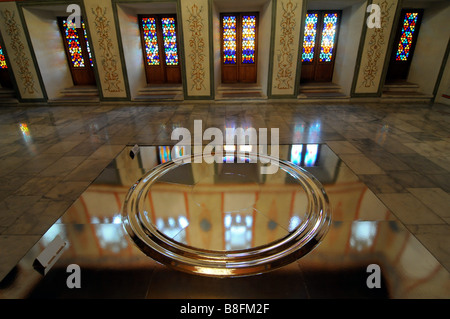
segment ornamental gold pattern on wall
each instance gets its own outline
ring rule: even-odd
[[[110,23],[106,15],[106,7],[97,6],[95,9],[91,9],[94,16],[95,31],[96,31],[98,38],[98,43],[101,53],[101,65],[104,71],[103,82],[107,84],[106,90],[109,92],[122,92],[121,83],[118,71],[118,63],[116,55],[114,53],[114,46],[111,39],[110,28]]]
[[[10,42],[11,44],[9,48],[11,53],[13,53],[14,56],[12,60],[17,64],[18,68],[18,73],[22,83],[24,91],[28,94],[32,94],[36,93],[35,82],[33,75],[30,70],[30,58],[26,56],[25,46],[23,42],[21,37],[21,33],[22,27],[18,25],[15,19],[15,14],[7,9],[2,11],[2,15],[6,28],[6,32],[11,40]]]
[[[279,40],[280,48],[277,55],[278,66],[278,70],[276,78],[278,89],[291,89],[295,76],[296,75],[292,72],[293,68],[294,57],[293,50],[297,48],[292,47],[295,42],[294,37],[296,22],[295,11],[297,7],[297,4],[294,5],[290,0],[285,4],[281,1],[281,6],[283,11],[280,25],[281,29],[281,36]]]
[[[384,55],[383,47],[385,42],[389,40],[390,30],[387,30],[387,24],[391,18],[391,13],[394,8],[394,3],[389,4],[387,1],[383,1],[380,5],[381,13],[380,19],[381,23],[381,28],[374,28],[374,31],[370,37],[369,45],[369,49],[367,52],[367,63],[364,69],[364,79],[362,83],[365,87],[376,87],[374,80],[377,74],[383,67],[379,68],[378,62]]]
[[[204,26],[202,19],[203,6],[199,8],[195,3],[190,9],[188,7],[189,16],[188,20],[189,31],[191,35],[189,39],[189,46],[191,50],[189,57],[192,63],[192,68],[190,73],[190,77],[192,81],[192,90],[196,90],[199,91],[205,88],[204,82],[205,76],[204,64],[205,56],[204,49],[205,51],[205,44],[203,36],[203,32]]]

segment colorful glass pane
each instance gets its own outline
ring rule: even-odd
[[[160,65],[159,51],[158,46],[157,39],[156,22],[155,18],[142,18],[142,23],[144,39],[146,54],[146,58],[148,65]]]
[[[406,13],[403,21],[403,25],[396,55],[396,61],[407,61],[410,51],[413,39],[413,35],[415,30],[418,17],[418,13]]]
[[[323,27],[321,45],[320,59],[318,60],[321,62],[331,62],[333,55],[333,51],[335,40],[337,24],[338,14],[336,13],[324,13]]]
[[[3,50],[0,45],[0,69],[6,69],[7,67],[4,52],[3,54]]]
[[[302,60],[304,62],[312,62],[314,55],[314,49],[316,38],[317,28],[318,14],[307,14],[306,16],[303,47]]]
[[[64,34],[66,39],[70,56],[74,68],[81,67],[85,67],[85,64],[79,39],[78,34],[75,23],[72,21],[68,21],[64,20],[63,23]]]
[[[175,19],[171,17],[169,18],[161,18],[162,26],[164,44],[165,58],[166,65],[178,65],[178,60],[176,32]]]
[[[86,42],[87,51],[89,56],[90,64],[92,67],[93,65],[93,61],[91,52],[89,42],[87,37],[87,33],[86,29],[85,24],[86,23],[82,22],[82,26],[84,34],[84,35]]]
[[[236,16],[223,16],[223,52],[224,64],[236,64],[236,34],[237,36],[236,29]]]
[[[245,15],[242,19],[242,63],[251,64],[255,63],[255,58],[256,36],[256,16],[252,15],[252,16]]]

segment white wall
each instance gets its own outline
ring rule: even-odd
[[[443,94],[450,96],[450,59],[447,59],[447,61],[442,77],[436,96],[435,102],[450,105],[450,99],[442,97]]]
[[[367,1],[364,0],[351,6],[345,7],[342,11],[341,22],[339,32],[333,76],[332,82],[339,85],[345,95],[350,96],[354,73],[363,25],[365,21],[365,13],[367,5]]]
[[[418,85],[420,92],[428,95],[432,95],[437,79],[450,35],[450,29],[448,26],[448,18],[450,15],[450,4],[447,0],[440,2],[435,2],[425,9],[412,61],[407,81]]]
[[[57,24],[57,16],[67,16],[66,10],[66,6],[41,7],[37,8],[29,7],[24,8],[23,12],[37,61],[49,100],[59,97],[59,92],[63,89],[73,86],[73,82],[64,48],[62,37],[61,33]]]
[[[137,95],[139,90],[147,85],[145,74],[144,58],[142,48],[139,28],[137,16],[134,9],[125,7],[119,4],[117,10],[120,28],[120,34],[122,42],[123,51],[131,98],[134,99]]]
[[[261,9],[259,16],[260,16],[260,20],[258,38],[258,61],[257,80],[259,85],[261,86],[263,95],[267,95],[269,72],[270,48],[270,36],[272,27],[271,23],[272,15],[272,1],[268,1]]]

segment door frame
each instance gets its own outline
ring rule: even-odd
[[[82,52],[85,65],[84,67],[74,67],[72,62],[69,56],[69,50],[67,42],[65,38],[65,32],[63,26],[63,21],[68,19],[65,17],[57,17],[57,22],[64,48],[67,61],[69,67],[73,82],[74,86],[81,85],[93,85],[97,86],[97,80],[95,75],[94,68],[90,63],[89,53],[87,49],[86,41],[83,28],[76,28],[79,41]],[[89,72],[93,82],[92,84],[77,84],[76,82],[78,81],[76,73],[81,73],[77,71]],[[80,37],[80,30],[83,31]]]
[[[253,83],[257,83],[258,79],[257,78],[258,48],[258,40],[259,12],[226,12],[224,13],[220,13],[220,30],[221,44],[220,48],[221,66],[221,83],[224,84]],[[245,15],[253,15],[256,17],[255,30],[255,43],[254,64],[248,64],[242,63],[242,17]],[[225,16],[236,16],[236,64],[230,65],[224,64],[224,53],[223,49],[224,45],[223,18]],[[240,75],[241,69],[245,69],[247,68],[254,68],[255,77],[255,81],[240,81]],[[224,68],[233,69],[234,67],[235,71],[236,81],[224,81]]]
[[[313,66],[312,72],[314,75],[314,80],[304,80],[303,76],[305,72],[302,69],[300,79],[300,84],[310,82],[331,82],[333,75],[339,37],[340,26],[342,17],[342,10],[307,10],[306,14],[314,13],[318,13],[318,19],[316,29],[316,39],[314,49],[313,62],[305,62],[301,61],[302,68],[304,65],[309,66]],[[333,51],[332,58],[330,62],[326,62],[320,61],[320,52],[323,33],[323,18],[326,13],[336,13],[338,14],[335,34],[333,46]],[[317,67],[323,66],[325,65],[331,69],[330,81],[318,80],[316,78]],[[301,52],[303,52],[304,36],[305,20],[303,20],[303,34],[301,44]],[[300,59],[302,60],[301,54]]]
[[[168,73],[177,73],[176,77],[180,80],[174,83],[182,84],[181,65],[181,59],[179,41],[180,35],[177,14],[173,13],[174,14],[139,14],[138,17],[139,30],[141,42],[141,48],[143,55],[144,67],[147,84],[161,84],[172,83],[172,82],[167,82],[168,77]],[[145,47],[145,42],[142,24],[142,18],[154,18],[155,20],[157,30],[156,31],[160,65],[148,65]],[[166,64],[166,57],[164,47],[164,41],[161,18],[174,18],[175,22],[176,41],[178,60],[178,65],[175,66]],[[159,79],[152,79],[152,72],[156,71],[159,72]]]

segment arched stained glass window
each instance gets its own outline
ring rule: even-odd
[[[171,17],[169,18],[161,18],[162,26],[164,44],[165,58],[166,65],[178,65],[177,41],[175,27],[175,19]]]
[[[145,46],[146,58],[148,65],[160,65],[160,61],[158,45],[157,37],[156,22],[155,18],[142,18],[143,36],[144,36]]]
[[[256,16],[250,15],[245,15],[242,19],[242,63],[251,64],[255,64],[256,32]]]
[[[1,46],[0,47],[0,69],[7,69],[7,66],[5,56],[3,52],[3,50]]]
[[[336,33],[337,25],[338,13],[324,13],[323,26],[322,37],[321,41],[320,62],[331,62],[333,55],[333,51]]]
[[[85,61],[83,56],[78,34],[75,23],[73,21],[69,21],[63,20],[63,26],[65,39],[67,42],[70,59],[72,63],[73,67],[77,68],[80,67],[85,67]]]
[[[396,57],[396,61],[407,61],[408,59],[413,39],[413,35],[415,31],[418,17],[418,13],[413,13],[409,12],[405,14],[403,21],[403,26],[401,30],[401,34],[399,44],[398,42]]]
[[[223,58],[225,64],[236,64],[236,40],[237,42],[236,35],[237,35],[236,28],[236,16],[224,16],[223,19]]]
[[[304,38],[302,58],[302,62],[312,62],[314,57],[314,50],[316,38],[317,29],[318,15],[317,13],[311,13],[306,15]]]
[[[84,21],[82,21],[82,26],[84,34],[84,35],[86,42],[86,46],[89,57],[91,67],[92,65],[93,67],[93,62],[91,50],[89,44],[88,38],[87,37],[87,33]]]

